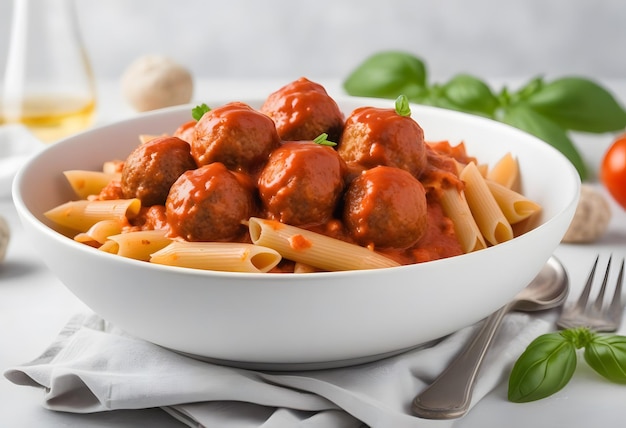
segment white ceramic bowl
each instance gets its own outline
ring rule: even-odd
[[[372,359],[425,343],[478,321],[506,303],[536,275],[558,245],[570,222],[577,204],[580,182],[576,171],[562,155],[544,142],[506,125],[461,113],[421,106],[412,106],[412,115],[424,129],[427,142],[448,139],[454,144],[464,140],[469,153],[491,164],[509,151],[519,159],[525,193],[543,206],[542,223],[535,229],[509,242],[474,253],[427,263],[380,270],[307,274],[252,274],[211,272],[154,265],[105,253],[75,242],[53,230],[41,213],[73,197],[61,171],[68,169],[98,169],[105,160],[126,157],[137,143],[138,134],[155,134],[171,132],[190,118],[190,107],[167,109],[89,131],[52,145],[29,161],[17,174],[13,190],[15,203],[28,237],[49,267],[72,292],[98,314],[132,334],[165,347],[204,358],[247,367],[311,368],[343,365]],[[362,105],[393,107],[393,101],[356,98],[337,98],[346,115]],[[249,100],[250,105],[259,106],[262,100]],[[210,104],[216,106],[225,103],[218,100]]]

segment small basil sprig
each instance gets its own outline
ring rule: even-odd
[[[562,389],[572,377],[577,365],[577,349],[584,349],[584,358],[588,365],[605,378],[615,383],[626,383],[626,336],[614,335],[599,335],[586,328],[576,328],[541,335],[533,341],[516,361],[509,378],[508,399],[513,402],[526,402],[538,400],[551,395]]]
[[[626,127],[626,111],[607,90],[591,80],[578,77],[567,77],[548,82],[541,77],[535,77],[516,91],[511,91],[505,86],[496,94],[482,79],[466,74],[459,74],[442,84],[428,84],[425,62],[409,53],[396,51],[388,51],[375,54],[368,58],[351,73],[344,82],[344,89],[351,95],[394,99],[403,93],[411,102],[467,112],[500,121],[521,129],[547,142],[563,153],[575,166],[583,180],[587,177],[586,165],[569,136],[570,131],[601,133],[621,130]]]
[[[410,106],[408,99],[405,95],[401,95],[396,99],[395,104],[395,110],[398,115],[403,116],[409,116],[411,115],[411,111]]]
[[[328,138],[328,134],[327,133],[323,133],[319,135],[313,140],[314,143],[325,146],[335,146],[338,144],[327,139]]]
[[[207,104],[203,103],[199,105],[198,105],[193,108],[192,109],[192,117],[197,121],[199,121],[205,113],[209,112],[211,109]]]

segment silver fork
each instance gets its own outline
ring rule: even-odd
[[[578,300],[573,306],[565,307],[561,315],[557,321],[557,326],[564,329],[578,327],[586,327],[598,332],[612,332],[617,330],[621,323],[623,312],[621,300],[624,270],[624,257],[622,260],[613,296],[611,301],[608,306],[603,308],[604,304],[603,301],[606,290],[610,272],[612,255],[608,260],[601,286],[595,301],[591,304],[588,304],[591,289],[594,283],[594,278],[599,258],[598,254],[588,277],[586,284]]]

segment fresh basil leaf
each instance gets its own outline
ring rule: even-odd
[[[515,99],[519,101],[525,101],[526,99],[542,89],[545,83],[543,77],[535,77],[529,81],[517,91],[512,94]]]
[[[396,99],[395,104],[395,110],[398,115],[403,116],[409,116],[411,115],[411,111],[408,98],[403,95],[401,95]]]
[[[531,134],[546,142],[554,147],[567,157],[577,170],[582,180],[586,179],[587,173],[586,166],[580,154],[568,136],[565,130],[555,123],[524,104],[517,104],[507,107],[504,111],[501,121]]]
[[[193,108],[192,109],[192,117],[197,121],[199,121],[205,113],[209,112],[212,109],[205,103],[201,103],[203,104],[198,105]]]
[[[466,112],[485,116],[492,117],[498,105],[498,101],[489,86],[481,80],[470,75],[464,74],[458,74],[440,88],[444,95],[456,109]]]
[[[626,383],[626,336],[614,335],[598,335],[585,347],[584,356],[585,360],[594,370],[607,379],[613,382],[620,383]]]
[[[549,333],[538,337],[529,345],[516,362],[509,377],[508,394],[508,399],[513,402],[529,402],[544,398],[562,389],[569,381],[573,375],[577,363],[576,348],[572,342],[559,333]]]
[[[450,100],[446,98],[444,93],[440,86],[435,84],[428,88],[416,97],[409,97],[409,101],[419,104],[437,107],[452,110],[459,110],[458,106],[454,105]]]
[[[575,77],[565,77],[546,84],[524,100],[532,109],[550,119],[563,128],[578,131],[599,133],[619,130],[626,127],[626,111],[618,103],[609,91],[591,80]]]
[[[344,82],[344,88],[349,95],[385,98],[395,98],[402,94],[406,95],[410,99],[417,97],[425,90],[426,82],[426,68],[423,61],[411,54],[395,51],[387,51],[372,55],[353,71]]]

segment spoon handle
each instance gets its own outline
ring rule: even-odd
[[[471,402],[472,393],[476,377],[488,350],[505,314],[510,311],[511,305],[509,304],[496,311],[485,320],[481,328],[475,335],[469,344],[439,376],[433,383],[416,396],[412,404],[413,413],[420,417],[430,419],[451,419],[463,416],[467,411]]]

